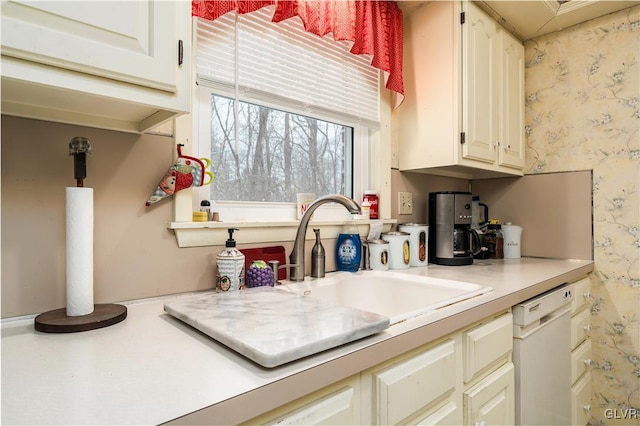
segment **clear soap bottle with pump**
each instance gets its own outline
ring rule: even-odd
[[[233,232],[239,230],[236,228],[228,228],[229,237],[225,244],[225,249],[216,256],[217,267],[216,280],[216,290],[221,291],[236,291],[244,288],[244,275],[245,257],[243,253],[236,248],[236,242],[233,238]]]

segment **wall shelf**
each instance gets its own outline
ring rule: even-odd
[[[234,236],[238,244],[271,243],[277,242],[294,241],[299,221],[273,221],[269,222],[169,222],[166,227],[173,230],[179,247],[219,246],[224,244],[228,237],[227,228],[237,228],[242,231]],[[316,239],[312,229],[319,228],[323,238],[337,238],[344,225],[351,224],[357,226],[359,234],[363,239],[367,237],[372,223],[382,223],[382,232],[389,231],[393,225],[398,221],[394,219],[385,219],[381,220],[365,220],[311,221],[307,227],[306,240]]]

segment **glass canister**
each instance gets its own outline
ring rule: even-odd
[[[427,250],[428,242],[428,225],[416,223],[409,223],[398,225],[398,230],[410,234],[410,266],[415,267],[428,265],[428,254]]]
[[[381,238],[389,242],[389,269],[408,269],[410,266],[410,245],[409,234],[405,232],[395,231],[382,233]]]
[[[484,232],[485,243],[490,259],[504,259],[504,240],[503,235],[500,224],[489,224],[485,233]]]

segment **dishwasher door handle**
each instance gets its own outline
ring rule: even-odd
[[[545,326],[570,313],[570,305],[565,305],[565,306],[542,317],[537,321],[525,327],[521,326],[514,325],[514,338],[523,339]]]

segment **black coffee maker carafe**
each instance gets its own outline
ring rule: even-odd
[[[471,228],[471,214],[472,194],[468,192],[434,192],[429,194],[429,263],[454,266],[461,265],[469,265],[473,263],[473,255],[480,251],[480,240],[476,231]]]

